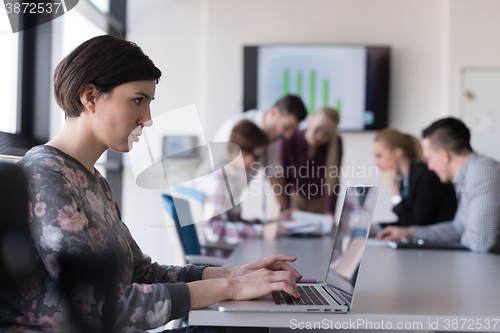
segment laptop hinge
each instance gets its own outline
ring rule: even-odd
[[[346,302],[342,296],[335,290],[333,290],[327,285],[322,287],[324,288],[324,290],[333,298],[334,298],[336,302],[340,305],[345,305],[349,306],[348,302]]]

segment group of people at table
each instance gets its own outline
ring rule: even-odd
[[[296,261],[295,257],[278,254],[238,267],[169,266],[156,263],[142,251],[121,219],[121,213],[109,184],[93,166],[106,149],[129,152],[145,126],[151,125],[150,106],[162,73],[135,43],[105,35],[92,38],[76,48],[58,64],[53,77],[54,95],[66,118],[63,130],[46,144],[32,148],[19,163],[28,180],[30,228],[34,257],[29,281],[0,295],[0,330],[7,332],[66,332],[72,330],[69,308],[90,328],[99,329],[104,321],[103,308],[107,295],[94,281],[80,281],[68,295],[60,288],[63,273],[60,259],[97,261],[104,256],[113,255],[116,266],[113,329],[117,332],[137,332],[159,327],[176,318],[182,318],[192,309],[202,308],[223,300],[249,300],[281,290],[299,298],[296,282],[303,277],[288,262]],[[376,162],[382,171],[399,221],[394,225],[379,225],[377,237],[381,239],[412,238],[439,239],[461,243],[473,251],[500,253],[500,165],[491,159],[475,154],[469,144],[470,132],[460,120],[449,118],[436,121],[423,132],[423,155],[417,139],[393,130],[384,130],[377,134],[373,147]],[[314,196],[298,191],[301,183],[327,184],[332,190],[339,181],[338,176],[322,173],[303,179],[294,174],[279,177],[278,166],[300,166],[313,161],[316,166],[342,166],[342,141],[337,130],[339,118],[336,110],[325,108],[310,116],[306,130],[295,131],[307,112],[297,96],[284,96],[269,111],[249,111],[235,117],[223,125],[214,141],[230,141],[241,147],[245,168],[251,178],[252,164],[260,161],[269,173],[271,183],[290,187],[292,192],[277,197],[283,211],[280,220],[289,219],[289,208],[328,214],[334,213],[338,195],[333,191]],[[285,232],[279,221],[264,223],[242,220],[237,207],[208,221],[211,232],[208,236],[224,242],[227,238],[278,237]],[[182,327],[178,332],[229,332],[243,330],[221,327]],[[206,205],[217,204],[217,185],[205,196]]]
[[[432,241],[459,243],[473,251],[500,253],[500,164],[492,159],[476,154],[470,145],[470,131],[461,120],[454,118],[444,118],[436,121],[422,131],[423,143],[413,136],[394,129],[385,129],[376,133],[372,147],[375,163],[382,173],[381,180],[390,195],[391,204],[398,219],[392,223],[379,223],[372,226],[371,232],[377,239],[390,240],[417,238]],[[299,97],[289,95],[282,98],[268,111],[253,110],[234,116],[223,124],[216,135],[216,141],[223,140],[240,145],[249,180],[255,175],[255,165],[259,165],[270,182],[283,213],[274,221],[243,220],[239,206],[210,219],[205,230],[207,240],[214,242],[236,243],[241,239],[258,237],[275,238],[285,235],[287,231],[279,222],[290,219],[290,211],[295,209],[316,213],[334,215],[340,188],[339,179],[343,149],[342,140],[337,130],[339,115],[335,109],[323,108],[308,116],[306,129],[296,130],[307,115],[306,110]],[[224,202],[223,192],[217,190],[225,186],[224,178],[214,174],[207,187],[214,191],[205,191],[205,208],[209,213],[216,212]],[[239,195],[237,190],[233,195]]]

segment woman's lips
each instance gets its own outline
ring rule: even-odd
[[[132,134],[130,135],[133,141],[135,142],[139,142],[139,135],[136,135]]]

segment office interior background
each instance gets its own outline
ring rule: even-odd
[[[21,152],[14,146],[26,136],[39,142],[47,141],[59,131],[64,122],[64,115],[52,99],[51,76],[57,63],[77,45],[94,36],[109,32],[126,31],[126,38],[137,43],[163,72],[152,107],[152,117],[192,104],[196,104],[203,133],[195,126],[177,126],[167,129],[165,135],[190,135],[199,137],[199,142],[210,141],[221,124],[229,117],[243,111],[243,49],[244,45],[281,44],[351,44],[387,46],[391,48],[390,75],[389,126],[420,137],[421,130],[436,119],[448,116],[461,117],[462,75],[464,68],[500,68],[500,0],[254,0],[250,1],[216,0],[80,0],[75,8],[54,21],[36,28],[36,33],[11,33],[4,5],[0,4],[0,67],[1,71],[0,96],[3,103],[0,112],[0,154]],[[175,254],[169,242],[169,234],[173,229],[166,227],[161,210],[161,190],[144,189],[136,185],[128,155],[110,153],[99,161],[100,172],[109,177],[121,203],[122,218],[145,253],[162,263],[176,263]],[[374,166],[371,146],[375,131],[341,133],[344,143],[343,167]],[[381,188],[373,221],[394,221],[387,191]],[[344,183],[380,184],[378,173],[361,180],[349,173],[340,179]],[[250,218],[260,203],[259,198],[250,195],[243,204],[243,214]],[[179,161],[176,171],[192,172],[200,162],[196,160]],[[29,58],[36,69],[32,74],[27,71]],[[23,64],[25,71],[18,74]],[[472,147],[480,152],[482,147]]]

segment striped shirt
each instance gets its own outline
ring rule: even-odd
[[[235,244],[239,243],[241,239],[252,238],[261,238],[263,226],[259,220],[247,221],[241,217],[241,206],[237,204],[233,206],[231,199],[231,195],[235,202],[241,202],[248,193],[248,191],[243,185],[247,185],[247,180],[241,181],[241,171],[234,170],[230,165],[226,164],[224,168],[228,181],[231,185],[231,193],[228,193],[228,186],[221,172],[213,172],[199,179],[195,187],[204,194],[204,203],[203,214],[205,221],[204,233],[207,241],[214,243]],[[218,169],[224,165],[218,165],[215,169]]]
[[[464,163],[461,169],[453,181],[457,196],[458,208],[453,221],[439,223],[431,226],[413,226],[413,236],[431,241],[459,242],[464,246],[475,252],[492,252],[500,255],[500,163],[486,157],[471,153]]]

